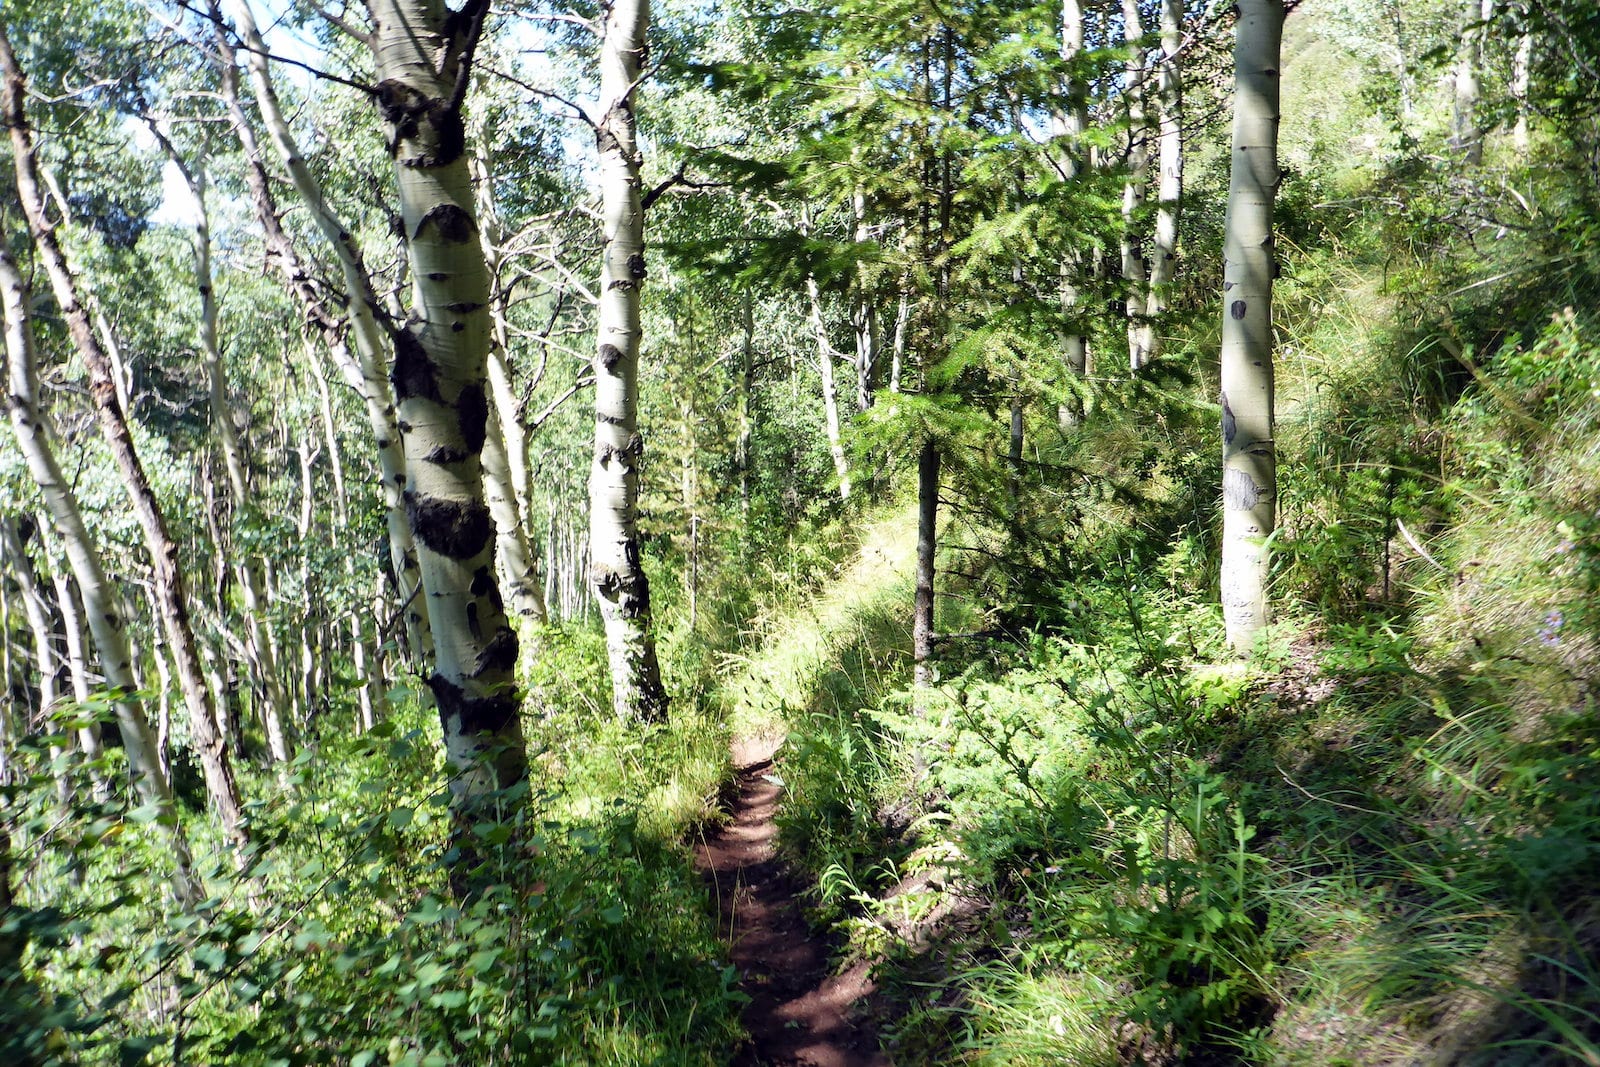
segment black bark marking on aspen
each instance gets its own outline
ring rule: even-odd
[[[599,355],[602,366],[608,373],[613,372],[622,360],[624,355],[621,349],[606,342],[599,347]]]
[[[456,402],[456,409],[461,435],[468,454],[477,456],[482,450],[487,436],[488,402],[484,388],[478,384],[468,384],[461,389]]]
[[[200,285],[198,288],[199,294],[203,297],[209,297],[212,291],[211,285]]]
[[[451,276],[447,273],[443,272],[429,272],[426,276],[430,281],[437,282],[442,282],[447,281]]]
[[[466,327],[464,322],[458,321],[454,321],[451,325],[451,330],[458,333],[464,331]]]
[[[616,137],[606,125],[601,125],[596,132],[596,140],[598,152],[602,155],[612,151],[620,151],[620,144]]]
[[[403,435],[412,431],[413,425],[407,421],[402,419],[397,422],[397,427]]]
[[[630,280],[620,279],[616,279],[609,283],[607,287],[607,291],[618,290],[629,291],[637,288],[636,283]]]
[[[642,457],[644,453],[644,441],[641,433],[635,430],[629,437],[621,453],[623,457],[632,458]]]
[[[433,448],[424,458],[425,462],[444,465],[462,462],[469,458],[471,454],[460,449],[445,445],[440,445]]]
[[[431,110],[436,133],[436,142],[431,159],[418,161],[416,165],[444,166],[460,158],[465,151],[466,135],[464,123],[459,110],[450,108],[448,101],[436,101]]]
[[[461,301],[462,302],[453,302],[445,305],[448,310],[456,314],[468,314],[484,307],[485,305],[481,303]]]
[[[1236,419],[1230,407],[1225,392],[1221,395],[1222,413],[1222,427],[1224,443],[1230,447],[1236,434],[1237,426]]]
[[[519,648],[519,642],[516,634],[508,627],[502,626],[488,642],[480,654],[469,676],[475,679],[493,673],[508,673],[514,670]]]
[[[399,141],[413,139],[418,132],[420,118],[428,108],[429,101],[426,95],[396,79],[387,79],[375,86],[375,97],[378,109],[384,121],[393,127],[394,137],[390,144],[391,155],[397,149]]]
[[[608,413],[597,413],[596,418],[597,422],[609,425],[621,425],[624,421],[624,417]]]
[[[487,547],[494,530],[490,513],[486,505],[478,501],[457,501],[419,496],[413,492],[406,492],[405,499],[408,517],[414,535],[427,548],[447,558],[460,561],[474,558]]]
[[[120,628],[121,624],[119,616],[113,612],[107,612],[104,617],[107,623],[113,628]]]
[[[627,258],[626,265],[630,277],[640,280],[647,278],[647,269],[645,257],[642,253],[634,253]]]
[[[426,227],[432,223],[437,231],[440,240],[450,243],[464,243],[474,239],[477,234],[477,228],[469,212],[457,204],[447,202],[437,205],[428,211],[417,224],[414,238],[419,238]]]
[[[1230,315],[1235,320],[1243,320],[1247,312],[1247,306],[1245,301],[1237,300],[1230,305]]]
[[[494,580],[489,566],[484,566],[477,569],[472,578],[469,588],[469,593],[475,597],[481,597],[487,595],[494,587]]]
[[[470,737],[483,733],[498,734],[516,717],[517,701],[514,693],[489,697],[469,697],[462,688],[435,672],[427,681],[438,705],[441,723],[447,734],[455,733]]]
[[[466,606],[466,617],[468,632],[475,641],[482,641],[482,629],[479,617],[478,603],[470,600]]]
[[[398,397],[401,401],[415,398],[442,401],[436,375],[436,368],[421,341],[409,328],[395,332],[395,360],[391,376]]]
[[[379,438],[377,441],[377,447],[381,450],[387,449],[391,446],[393,442],[386,438]]]

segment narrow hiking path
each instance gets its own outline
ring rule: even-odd
[[[862,528],[858,553],[826,587],[784,616],[760,620],[763,640],[723,685],[737,739],[731,753],[736,779],[727,823],[696,847],[696,865],[710,882],[741,989],[751,998],[743,1017],[752,1040],[735,1067],[892,1067],[891,1059],[879,1050],[876,1030],[865,1011],[873,988],[864,961],[837,975],[831,973],[832,940],[806,924],[800,898],[807,884],[776,855],[777,815],[783,796],[780,750],[792,716],[832,709],[825,681],[830,672],[866,670],[860,663],[846,668],[850,648],[864,642],[864,621],[876,613],[908,611],[916,527],[914,511],[901,507]]]
[[[830,973],[830,942],[807,926],[798,897],[805,887],[775,855],[776,817],[781,791],[772,754],[775,741],[736,744],[737,793],[730,810],[731,821],[696,847],[696,864],[712,884],[732,964],[738,969],[740,987],[751,999],[743,1015],[752,1043],[736,1061],[737,1067],[891,1067],[891,1061],[879,1050],[876,1031],[863,1009],[873,989],[864,961],[837,976]]]

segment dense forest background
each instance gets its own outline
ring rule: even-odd
[[[9,421],[0,436],[0,1056],[7,1064],[749,1064],[749,984],[692,850],[728,821],[738,752],[776,751],[778,851],[839,971],[870,972],[874,992],[855,1006],[896,1064],[1600,1064],[1600,611],[1600,14],[1589,0],[1422,0],[696,3],[389,0],[0,0],[0,263]]]

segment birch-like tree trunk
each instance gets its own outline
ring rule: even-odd
[[[1460,152],[1465,163],[1475,165],[1482,161],[1483,131],[1478,113],[1481,96],[1485,27],[1493,16],[1493,0],[1464,0],[1456,66],[1453,77],[1452,122],[1451,147]]]
[[[142,531],[150,559],[162,621],[189,716],[192,742],[201,764],[211,802],[230,841],[237,847],[248,843],[239,792],[223,739],[217,730],[198,655],[176,545],[138,455],[117,394],[110,364],[78,293],[78,285],[58,241],[54,224],[46,216],[32,134],[24,109],[25,82],[7,36],[0,27],[0,67],[5,75],[3,115],[10,132],[19,200],[74,345],[87,368],[97,420]]]
[[[509,326],[506,315],[506,294],[491,291],[490,307],[492,328],[488,367],[491,401],[490,425],[484,448],[485,489],[496,528],[498,570],[515,614],[542,624],[548,621],[537,562],[526,524],[529,480],[526,458],[527,442],[511,378]],[[502,236],[493,194],[489,155],[480,138],[472,163],[481,241],[492,287],[499,287]]]
[[[641,291],[647,276],[635,99],[647,51],[648,0],[615,0],[607,6],[601,54],[601,83],[596,137],[601,181],[603,260],[599,298],[599,339],[594,368],[596,404],[595,447],[590,479],[590,575],[605,626],[616,715],[624,719],[661,720],[667,715],[668,696],[661,680],[651,620],[650,594],[637,527],[638,467],[644,448],[637,417]]]
[[[88,672],[88,644],[84,612],[70,572],[58,572],[53,576],[57,602],[62,619],[69,677],[74,699],[79,706],[87,705],[92,695]],[[110,786],[97,763],[103,754],[99,723],[90,721],[78,727],[79,746],[89,764],[95,797],[104,802],[110,797]]]
[[[1231,167],[1225,231],[1221,366],[1223,530],[1220,591],[1229,644],[1240,654],[1248,653],[1267,620],[1268,539],[1275,528],[1277,489],[1274,431],[1274,352],[1272,294],[1276,265],[1274,245],[1274,200],[1280,176],[1277,152],[1283,0],[1241,0],[1236,34],[1234,111]]]
[[[1158,157],[1158,205],[1149,268],[1149,287],[1140,345],[1147,362],[1159,358],[1163,349],[1162,322],[1168,305],[1176,264],[1184,163],[1182,145],[1182,88],[1178,54],[1183,42],[1184,0],[1163,0],[1160,14],[1161,56],[1158,74],[1157,97],[1159,132]]]
[[[1081,77],[1069,72],[1060,89],[1060,104],[1053,118],[1054,132],[1061,142],[1061,173],[1068,182],[1078,179],[1086,170],[1082,138],[1088,126],[1087,89]],[[1072,250],[1061,263],[1061,303],[1067,326],[1063,338],[1063,361],[1069,376],[1081,380],[1088,375],[1088,340],[1075,320],[1080,297],[1079,283],[1084,267],[1085,257],[1081,250]],[[1062,0],[1060,57],[1065,65],[1076,63],[1082,55],[1085,41],[1084,16],[1079,0]],[[1082,418],[1082,405],[1074,398],[1060,404],[1057,420],[1064,429],[1076,426]]]
[[[125,615],[105,575],[99,552],[85,527],[72,485],[62,475],[38,401],[36,359],[31,322],[31,291],[0,234],[0,307],[3,311],[8,377],[8,410],[15,437],[59,537],[84,605],[84,615],[98,655],[106,686],[115,693],[112,708],[129,764],[134,790],[141,803],[152,805],[166,828],[173,859],[173,887],[176,898],[186,909],[199,903],[205,895],[193,871],[189,845],[174,811],[169,780],[160,758],[161,747],[135,695],[140,689],[127,637]]]
[[[1511,90],[1518,109],[1513,130],[1513,145],[1519,155],[1527,152],[1530,146],[1529,126],[1531,74],[1533,59],[1534,36],[1532,30],[1524,24],[1519,33],[1517,50],[1514,57]]]
[[[331,351],[347,381],[361,398],[376,444],[391,558],[400,603],[405,604],[406,632],[415,658],[424,662],[431,651],[428,613],[430,601],[419,593],[419,564],[403,498],[408,477],[389,374],[392,345],[378,319],[382,305],[353,236],[333,212],[320,185],[302,155],[279,100],[271,74],[266,45],[257,28],[248,0],[227,0],[244,45],[257,109],[296,191],[337,258],[344,286],[346,314],[356,357],[325,328]],[[263,171],[250,167],[263,181],[251,178],[258,219],[262,221],[271,253],[309,317],[321,302],[315,287],[278,222]],[[233,120],[248,157],[260,159],[240,109]],[[219,33],[225,75],[234,63]]]
[[[150,127],[189,190],[195,215],[191,232],[192,271],[201,309],[198,325],[198,338],[207,376],[212,429],[223,459],[232,503],[230,511],[236,528],[246,521],[252,498],[245,460],[236,425],[234,405],[228,387],[222,352],[219,314],[211,263],[211,238],[207,196],[209,183],[202,164],[188,162],[164,131],[153,121]],[[259,562],[246,553],[235,565],[244,604],[244,616],[249,653],[247,657],[255,675],[257,691],[265,698],[256,703],[271,758],[279,764],[287,763],[291,755],[283,716],[290,706],[275,649],[268,636],[267,601]],[[226,611],[226,605],[218,604],[219,611]]]
[[[527,768],[514,678],[519,639],[509,622],[495,575],[495,531],[483,488],[482,455],[489,428],[487,365],[490,335],[489,276],[476,221],[462,112],[475,47],[489,3],[475,0],[453,13],[437,0],[368,0],[374,30],[369,40],[379,80],[376,97],[394,164],[412,282],[412,307],[408,323],[396,333],[393,376],[408,479],[404,498],[417,551],[434,639],[435,670],[428,681],[438,705],[455,795],[460,805],[526,779]]]
[[[1145,51],[1138,0],[1122,0],[1124,40],[1131,53],[1124,70],[1124,100],[1128,131],[1127,174],[1124,181],[1122,205],[1121,270],[1126,295],[1124,299],[1130,370],[1137,372],[1149,363],[1145,314],[1148,295],[1148,270],[1142,247],[1143,208],[1148,194],[1149,147],[1150,133],[1146,119]]]
[[[823,311],[820,287],[814,276],[808,275],[806,280],[809,308],[809,318],[817,351],[817,364],[820,378],[826,438],[838,482],[838,490],[842,501],[849,502],[852,488],[848,459],[843,444],[835,369],[836,351],[829,341]]]

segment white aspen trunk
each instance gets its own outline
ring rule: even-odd
[[[1517,105],[1517,114],[1513,131],[1513,144],[1519,155],[1525,154],[1530,149],[1529,118],[1531,107],[1530,89],[1534,41],[1532,31],[1524,26],[1519,35],[1518,44],[1513,63],[1512,93]]]
[[[1483,134],[1479,121],[1478,110],[1481,93],[1481,74],[1483,59],[1483,31],[1474,25],[1480,18],[1487,23],[1493,12],[1493,0],[1464,0],[1456,66],[1453,77],[1452,128],[1451,147],[1461,153],[1464,162],[1472,166],[1481,162]]]
[[[1061,105],[1053,118],[1054,133],[1062,140],[1062,175],[1069,181],[1077,179],[1085,172],[1084,152],[1081,140],[1088,126],[1087,88],[1081,78],[1069,74],[1060,90]],[[1085,257],[1080,250],[1072,250],[1061,263],[1061,305],[1068,324],[1063,339],[1063,361],[1069,376],[1081,380],[1088,375],[1088,340],[1075,321],[1080,297],[1078,281],[1083,271]],[[1084,16],[1079,0],[1062,0],[1060,59],[1065,63],[1076,63],[1082,55],[1085,41]],[[1084,406],[1076,397],[1058,406],[1058,422],[1063,429],[1075,428],[1082,420]]]
[[[88,670],[88,645],[84,615],[71,575],[65,572],[58,572],[53,577],[57,601],[63,624],[68,672],[74,699],[80,706],[86,705],[92,696]],[[90,772],[95,797],[102,802],[111,796],[110,786],[101,769],[94,765],[103,754],[99,725],[90,721],[77,729],[79,745],[90,765]]]
[[[155,807],[167,829],[173,860],[173,890],[182,907],[191,908],[204,898],[202,887],[194,874],[189,845],[173,808],[169,779],[161,755],[163,750],[134,694],[140,689],[125,629],[125,616],[104,573],[100,555],[87,531],[71,484],[63,478],[38,403],[37,373],[30,319],[31,293],[0,234],[0,305],[3,309],[8,373],[8,408],[14,434],[58,534],[83,601],[86,620],[98,654],[105,683],[118,697],[111,703],[129,763],[134,789],[141,802]]]
[[[224,461],[232,503],[231,513],[236,527],[243,523],[252,498],[246,466],[235,423],[235,408],[228,390],[220,339],[219,315],[211,266],[211,243],[207,197],[208,181],[203,166],[187,162],[166,135],[152,124],[153,130],[189,189],[196,215],[191,237],[192,269],[201,307],[198,334],[208,380],[211,425]],[[291,756],[282,716],[289,705],[275,650],[268,637],[265,616],[267,602],[258,565],[247,553],[236,566],[243,603],[250,664],[255,675],[257,691],[264,696],[258,710],[272,759],[279,764],[287,763]]]
[[[595,448],[590,478],[589,576],[604,623],[613,688],[613,709],[620,719],[658,721],[666,718],[669,699],[661,679],[651,619],[650,591],[637,530],[638,468],[644,449],[637,416],[641,291],[647,277],[640,173],[643,159],[637,141],[636,90],[643,75],[649,15],[649,0],[614,0],[608,5],[601,51],[600,118],[596,131],[602,202],[603,262],[599,295],[598,351],[594,363],[596,407]]]
[[[484,449],[485,490],[496,527],[498,572],[515,615],[544,624],[548,619],[537,562],[527,528],[529,479],[526,458],[527,442],[511,378],[510,333],[506,310],[509,288],[501,292],[500,273],[502,236],[494,196],[488,151],[480,135],[471,162],[479,222],[480,238],[491,282],[490,308],[492,327],[488,371],[492,403],[489,434]]]
[[[1146,347],[1145,313],[1148,296],[1147,266],[1142,251],[1142,210],[1148,191],[1149,139],[1145,101],[1145,71],[1146,51],[1141,42],[1143,35],[1138,0],[1122,0],[1125,42],[1131,52],[1124,74],[1124,90],[1129,142],[1127,161],[1128,173],[1124,183],[1122,205],[1121,271],[1126,293],[1125,302],[1130,371],[1138,372],[1149,363],[1150,354]]]
[[[848,460],[843,446],[834,365],[836,354],[828,339],[823,313],[820,288],[814,277],[807,275],[807,288],[809,303],[809,318],[817,350],[817,362],[820,378],[826,436],[836,475],[841,501],[849,502],[852,489]]]
[[[118,401],[110,366],[78,294],[77,283],[58,242],[54,224],[46,217],[31,132],[24,113],[24,80],[4,31],[0,28],[0,63],[5,75],[4,111],[13,149],[19,199],[72,340],[89,373],[90,391],[101,432],[109,447],[145,539],[161,607],[161,619],[175,663],[191,725],[192,742],[201,763],[209,796],[229,840],[237,848],[248,843],[240,796],[228,755],[215,725],[198,658],[176,546],[134,445],[128,425]]]
[[[851,302],[851,322],[855,336],[856,406],[858,411],[865,412],[873,405],[872,381],[879,354],[880,343],[877,310],[863,283],[858,278],[852,287]],[[871,228],[866,217],[867,199],[863,188],[858,182],[852,194],[853,239],[858,246],[864,246],[872,239]]]
[[[266,46],[257,29],[248,0],[229,0],[229,7],[244,42],[257,108],[295,189],[338,259],[346,296],[346,311],[356,359],[342,343],[329,346],[347,381],[359,394],[376,443],[387,529],[399,603],[408,605],[405,614],[408,641],[420,664],[431,654],[427,597],[415,594],[420,582],[419,562],[402,495],[409,483],[389,374],[391,345],[377,319],[380,301],[353,237],[329,207],[321,187],[304,160],[284,114],[272,80]],[[305,303],[316,291],[303,283],[310,277],[292,256],[292,248],[285,239],[274,251],[282,269],[288,273],[291,287]],[[258,216],[273,219],[267,231],[279,230],[275,215],[257,194]],[[243,144],[248,127],[241,112],[234,120]],[[225,69],[234,64],[225,58]]]
[[[494,524],[484,497],[482,453],[489,434],[490,403],[486,384],[489,343],[489,276],[476,222],[461,107],[470,74],[471,54],[488,4],[479,0],[455,15],[435,0],[369,0],[374,30],[370,42],[379,82],[375,96],[393,157],[412,284],[410,321],[395,334],[394,379],[408,480],[404,498],[421,569],[435,649],[435,672],[427,679],[438,706],[457,810],[469,812],[478,799],[525,780],[527,768],[515,678],[518,644],[496,581]]]
[[[1273,221],[1275,196],[1280,177],[1277,152],[1283,0],[1241,0],[1235,51],[1235,82],[1231,172],[1225,231],[1221,364],[1223,531],[1220,590],[1229,644],[1237,653],[1246,654],[1268,619],[1267,586],[1269,558],[1267,540],[1275,528],[1277,489],[1275,439],[1272,291],[1276,268]]]
[[[902,373],[905,361],[907,335],[910,316],[911,304],[909,292],[902,290],[898,300],[891,353],[891,367],[888,388],[891,393],[900,393],[902,386]]]
[[[1162,329],[1175,273],[1183,180],[1182,119],[1182,90],[1178,54],[1183,42],[1184,0],[1163,0],[1160,25],[1162,53],[1157,90],[1159,120],[1158,205],[1150,265],[1148,297],[1141,342],[1147,361],[1159,358],[1164,348]]]

